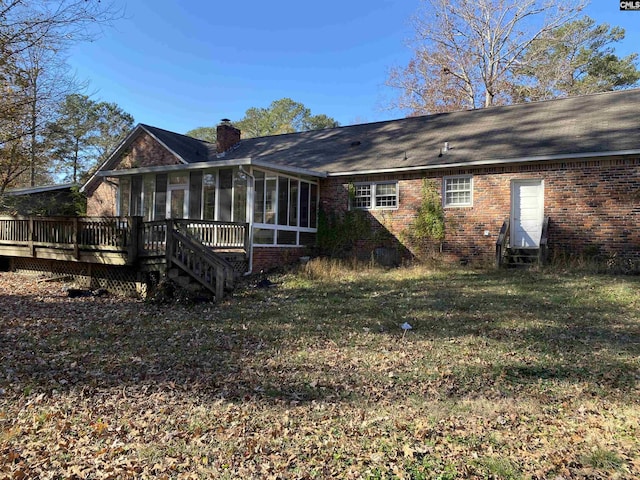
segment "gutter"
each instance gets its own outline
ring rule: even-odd
[[[576,160],[580,161],[595,158],[636,155],[640,155],[640,149],[627,150],[604,152],[590,152],[581,154],[577,153],[552,155],[513,158],[509,159],[487,160],[431,165],[426,165],[407,167],[375,169],[333,172],[325,174],[328,177],[334,177],[358,175],[397,173],[431,170],[439,170],[451,168],[460,168],[521,163],[546,162],[562,160]]]

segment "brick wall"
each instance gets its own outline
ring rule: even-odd
[[[305,247],[255,247],[253,251],[253,273],[258,273],[263,270],[267,271],[274,268],[293,264],[299,261],[299,258],[304,255],[306,250]]]
[[[117,170],[155,166],[176,165],[181,164],[181,161],[165,148],[146,132],[142,132],[132,143],[129,148],[122,157],[114,169]]]
[[[143,131],[132,143],[128,150],[124,153],[117,164],[113,169],[116,170],[154,166],[169,165],[173,165],[181,163],[175,156],[168,151],[152,137]],[[87,201],[87,216],[116,216],[116,207],[117,179],[103,179],[88,196]]]
[[[100,183],[88,197],[87,200],[87,216],[116,216],[116,187],[112,182],[102,179]]]
[[[552,253],[580,254],[586,251],[597,251],[606,255],[619,254],[640,257],[640,158],[612,158],[589,161],[574,161],[489,167],[468,169],[453,169],[416,174],[328,178],[321,183],[321,207],[327,211],[345,211],[348,206],[348,186],[350,182],[399,180],[399,208],[395,210],[368,210],[373,230],[386,230],[402,243],[401,232],[409,226],[421,201],[423,178],[434,179],[441,190],[443,176],[473,174],[473,207],[445,208],[446,236],[443,246],[443,255],[450,260],[465,258],[470,261],[492,262],[495,254],[495,244],[502,222],[510,216],[511,180],[540,179],[544,181],[544,215],[550,217],[549,242]],[[360,249],[371,250],[377,246],[370,241],[359,245]]]

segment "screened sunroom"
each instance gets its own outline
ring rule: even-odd
[[[318,177],[294,172],[284,172],[247,165],[235,165],[213,168],[208,165],[191,165],[187,168],[155,167],[104,172],[104,176],[117,186],[117,216],[141,216],[145,222],[153,222],[169,219],[186,219],[218,223],[246,225],[250,233],[249,240],[253,246],[306,246],[314,244],[317,228],[318,198],[319,194]]]

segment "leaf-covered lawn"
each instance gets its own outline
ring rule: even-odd
[[[163,306],[114,297],[67,298],[61,284],[0,272],[0,478],[465,478],[500,479],[639,478],[640,470],[640,278],[525,272],[430,271],[421,269],[347,271],[339,269],[326,275],[292,274],[271,278],[276,288],[242,288],[221,305]],[[414,327],[403,336],[404,321]]]

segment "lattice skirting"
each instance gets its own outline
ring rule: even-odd
[[[149,276],[130,267],[71,262],[31,258],[17,258],[12,259],[11,270],[18,272],[52,278],[66,276],[72,277],[74,282],[81,288],[97,289],[102,288],[114,294],[128,296],[138,296],[145,297],[148,291]]]
[[[246,256],[247,255],[230,252],[215,252],[224,259],[231,264],[235,272],[241,275],[245,273],[248,269],[248,260]]]

